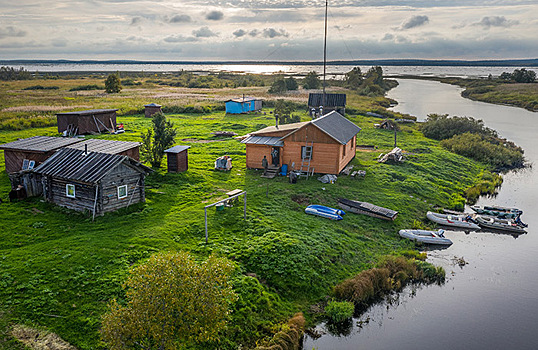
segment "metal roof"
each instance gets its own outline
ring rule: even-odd
[[[238,98],[226,100],[225,102],[234,102],[241,103],[245,102],[258,101],[262,99],[251,97],[246,97],[246,96],[243,98]]]
[[[163,107],[160,105],[155,103],[152,103],[145,105],[145,107]]]
[[[184,151],[190,148],[190,146],[181,145],[177,145],[164,151],[164,152],[169,153],[179,153]]]
[[[309,123],[310,122],[299,122],[297,123],[284,124],[277,126],[279,127],[273,126],[269,126],[267,127],[251,133],[249,134],[253,135],[259,135],[267,133],[271,133],[281,131],[292,131],[298,129],[303,126]]]
[[[96,183],[104,177],[117,166],[123,163],[141,173],[148,173],[152,170],[129,157],[125,156],[111,154],[91,152],[86,153],[80,150],[67,148],[63,148],[56,153],[44,162],[34,169],[35,173],[75,181],[87,183]]]
[[[252,135],[242,140],[241,143],[250,144],[264,145],[281,147],[284,145],[283,142],[280,137],[259,136],[255,135]]]
[[[317,107],[321,106],[328,107],[345,107],[346,103],[346,94],[326,93],[326,102],[327,103],[323,104],[323,93],[309,93],[308,107]]]
[[[311,121],[311,123],[317,126],[321,130],[330,136],[334,139],[342,144],[346,144],[362,129],[356,125],[352,122],[337,112],[333,111],[321,117]]]
[[[30,138],[22,139],[1,145],[0,144],[0,149],[7,150],[13,150],[33,152],[43,152],[43,153],[51,151],[67,146],[78,143],[82,141],[82,139],[76,138],[64,138],[60,137],[40,136],[35,136]]]
[[[68,148],[84,150],[87,144],[87,151],[90,152],[106,153],[111,154],[118,154],[126,151],[133,148],[139,147],[142,144],[139,142],[132,142],[111,140],[99,139],[88,139],[84,141],[76,144],[67,146]]]
[[[78,116],[86,115],[90,115],[108,113],[118,111],[118,109],[95,109],[91,110],[78,111],[72,112],[58,113],[55,115],[80,115]]]

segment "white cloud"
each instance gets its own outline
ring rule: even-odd
[[[405,30],[414,28],[419,27],[425,25],[429,22],[429,20],[428,16],[422,15],[416,15],[406,20],[400,27],[401,30]]]
[[[169,22],[172,23],[187,23],[192,21],[191,17],[187,15],[183,14],[181,15],[175,15],[169,19]]]
[[[503,27],[505,28],[513,26],[519,24],[519,21],[515,20],[509,20],[505,18],[507,17],[501,16],[485,16],[487,17],[483,17],[481,21],[474,24],[474,25],[479,26],[481,26],[485,28],[496,27]]]
[[[214,32],[206,26],[192,31],[192,33],[195,37],[200,38],[206,38],[218,36],[218,34]]]
[[[15,28],[12,26],[8,26],[4,28],[0,28],[0,39],[6,38],[9,37],[24,37],[28,34],[25,31]]]

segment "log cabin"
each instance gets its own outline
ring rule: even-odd
[[[289,168],[304,171],[303,166],[308,160],[308,168],[316,173],[329,174],[339,174],[355,156],[356,148],[356,135],[362,129],[338,113],[333,111],[317,119],[311,121],[273,126],[268,127],[252,133],[240,142],[246,144],[246,168],[263,168],[262,160],[265,156],[273,166],[280,166],[286,163]]]
[[[67,148],[70,148],[82,150],[89,152],[105,153],[129,156],[130,157],[139,162],[140,156],[140,142],[135,142],[123,141],[100,139],[88,139],[81,142],[69,145]]]
[[[330,93],[325,93],[325,102],[323,97],[323,93],[309,93],[308,106],[309,112],[311,117],[315,117],[314,113],[318,113],[321,106],[323,106],[323,114],[327,114],[332,111],[335,111],[342,115],[345,115],[346,99],[346,94]]]
[[[90,152],[74,149],[65,148],[58,151],[34,170],[33,172],[39,176],[42,182],[44,198],[48,201],[73,210],[99,215],[125,207],[132,204],[145,201],[145,176],[150,173],[151,169],[127,156],[103,153]]]

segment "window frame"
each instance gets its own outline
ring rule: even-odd
[[[66,184],[66,197],[71,198],[76,198],[76,188],[74,184]],[[70,194],[70,188],[72,188],[72,194]]]
[[[118,199],[123,199],[128,197],[128,192],[127,185],[121,185],[117,187],[117,191]],[[125,189],[125,193],[122,197],[120,194],[120,189],[121,189],[123,188]]]
[[[313,146],[301,146],[301,159],[304,160],[308,160],[308,159],[312,160],[313,158]],[[310,153],[310,158],[306,157],[308,150]]]

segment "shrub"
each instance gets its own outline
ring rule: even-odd
[[[357,304],[361,303],[365,303],[377,296],[381,295],[389,290],[390,290],[390,271],[386,268],[374,268],[364,271],[352,278],[345,280],[334,287],[333,292],[335,297],[340,300],[344,300],[353,302]]]
[[[108,93],[119,93],[122,88],[119,73],[114,73],[116,74],[110,74],[105,81],[105,91]]]
[[[354,305],[352,302],[344,301],[340,302],[336,301],[330,301],[325,308],[325,312],[328,318],[332,321],[337,323],[342,322],[352,317],[354,312]]]
[[[104,90],[105,88],[101,86],[99,86],[95,84],[89,84],[87,85],[82,85],[71,88],[69,91],[80,91],[97,90]]]
[[[48,86],[37,85],[33,86],[30,86],[23,89],[24,90],[57,90],[60,88],[57,86]]]
[[[477,120],[471,117],[457,117],[459,116],[449,117],[447,115],[429,114],[425,123],[422,124],[421,130],[426,137],[441,140],[448,139],[456,135],[459,135],[468,132],[492,137],[497,136],[496,132],[489,128],[485,127],[482,120]]]

